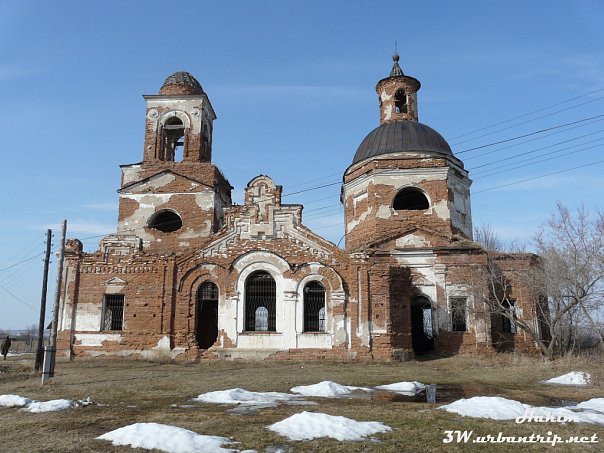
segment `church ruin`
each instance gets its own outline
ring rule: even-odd
[[[310,358],[405,360],[426,352],[448,353],[492,351],[501,346],[531,348],[531,342],[504,320],[497,319],[484,307],[489,287],[485,283],[486,252],[473,241],[469,174],[441,134],[418,121],[418,80],[403,74],[395,54],[392,72],[377,84],[380,124],[365,137],[343,175],[340,200],[344,207],[345,250],[322,238],[303,224],[303,205],[282,203],[282,188],[266,175],[255,176],[246,186],[243,206],[231,202],[232,185],[212,161],[212,132],[216,115],[207,94],[191,74],[180,71],[168,77],[157,95],[144,96],[147,103],[143,161],[123,166],[116,233],[103,237],[97,252],[85,253],[78,239],[67,240],[59,321],[58,351],[70,357],[111,355],[164,356],[188,360],[206,357],[227,359]],[[534,312],[524,289],[518,284],[512,296],[519,317],[531,318]]]

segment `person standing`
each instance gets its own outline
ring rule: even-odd
[[[6,357],[9,351],[9,349],[11,345],[11,340],[8,335],[7,335],[5,339],[3,340],[0,348],[1,352],[1,354],[4,356],[4,360],[6,360]]]

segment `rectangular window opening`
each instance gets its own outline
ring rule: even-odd
[[[124,299],[124,295],[106,295],[104,297],[102,319],[102,326],[101,330],[107,331],[112,330],[123,330]]]
[[[456,297],[454,298],[450,298],[450,306],[452,327],[452,331],[457,332],[467,332],[466,311],[467,299],[460,297]]]
[[[514,318],[515,316],[515,301],[511,300],[505,300],[503,303],[503,308],[507,313],[501,315],[502,321],[502,331],[505,333],[515,334],[517,329],[514,321],[509,317]]]

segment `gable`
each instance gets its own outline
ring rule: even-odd
[[[127,194],[169,193],[194,193],[208,190],[213,188],[207,184],[189,177],[176,173],[170,170],[165,170],[142,180],[126,185],[119,190],[118,193]]]
[[[367,246],[374,249],[383,250],[407,249],[430,248],[450,244],[450,238],[443,234],[424,227],[417,226],[401,232],[386,239],[382,239],[369,244]]]

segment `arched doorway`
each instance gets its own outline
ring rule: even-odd
[[[202,284],[197,290],[196,305],[196,339],[199,347],[203,349],[207,349],[213,345],[217,338],[218,332],[218,298],[219,294],[217,284],[207,281]]]
[[[415,354],[421,354],[430,352],[434,350],[434,331],[432,323],[432,307],[429,299],[423,296],[417,296],[412,300],[411,307],[412,341],[412,344]]]

